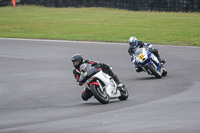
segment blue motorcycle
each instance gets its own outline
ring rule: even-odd
[[[157,78],[162,78],[162,76],[166,76],[167,75],[167,71],[163,64],[162,64],[154,54],[144,48],[137,48],[134,53],[136,54],[132,55],[131,61],[133,62],[140,67],[146,72],[151,75],[153,75]]]

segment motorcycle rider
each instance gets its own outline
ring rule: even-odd
[[[148,43],[144,43],[143,41],[137,41],[139,40],[135,37],[130,37],[128,41],[129,43],[129,47],[128,52],[131,57],[131,61],[135,64],[136,71],[139,72],[143,71],[143,70],[140,66],[135,63],[134,54],[135,50],[138,46],[140,48],[144,47],[156,56],[161,63],[164,64],[165,62],[165,60],[161,59],[159,53],[158,55],[158,50],[154,48],[152,48],[152,44]]]
[[[79,82],[79,78],[81,73],[80,68],[81,64],[86,63],[88,63],[95,67],[100,68],[101,68],[104,73],[106,73],[113,78],[113,80],[117,83],[118,87],[120,87],[124,85],[122,84],[117,76],[117,75],[114,74],[111,69],[108,65],[104,63],[100,63],[97,61],[95,61],[83,60],[83,58],[81,54],[76,54],[72,56],[71,60],[73,64],[74,67],[73,74],[77,81],[77,84],[81,86],[83,85],[80,83]],[[87,88],[84,88],[84,89],[81,95],[82,99],[86,101],[93,96],[92,92]]]

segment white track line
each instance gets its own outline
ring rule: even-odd
[[[94,44],[98,44],[109,45],[107,44],[114,45],[112,44],[117,45],[124,45],[124,46],[128,45],[128,40],[127,43],[120,43],[104,42],[100,42],[84,41],[78,41],[62,40],[56,40],[40,39],[31,39],[15,38],[0,38],[0,40],[9,40],[24,41],[29,41],[44,42],[57,42],[64,43],[68,42],[73,43],[81,43]],[[182,46],[166,45],[158,45],[154,44],[152,45],[163,47],[181,47],[196,48],[200,48],[200,47],[194,46]]]

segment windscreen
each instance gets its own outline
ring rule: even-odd
[[[142,53],[147,53],[147,50],[144,48],[137,48],[135,52],[135,56],[137,57],[138,56]]]
[[[91,69],[91,64],[85,63],[84,63],[80,66],[80,71],[82,72],[86,72]]]

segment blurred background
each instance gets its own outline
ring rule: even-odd
[[[200,10],[200,0],[15,0],[16,2],[16,4],[29,5],[36,5],[50,7],[101,7],[114,8],[131,10],[136,11],[144,11],[148,10],[153,11],[174,11],[193,12],[199,12]],[[12,4],[11,0],[0,0],[0,6],[3,6],[12,5]]]

